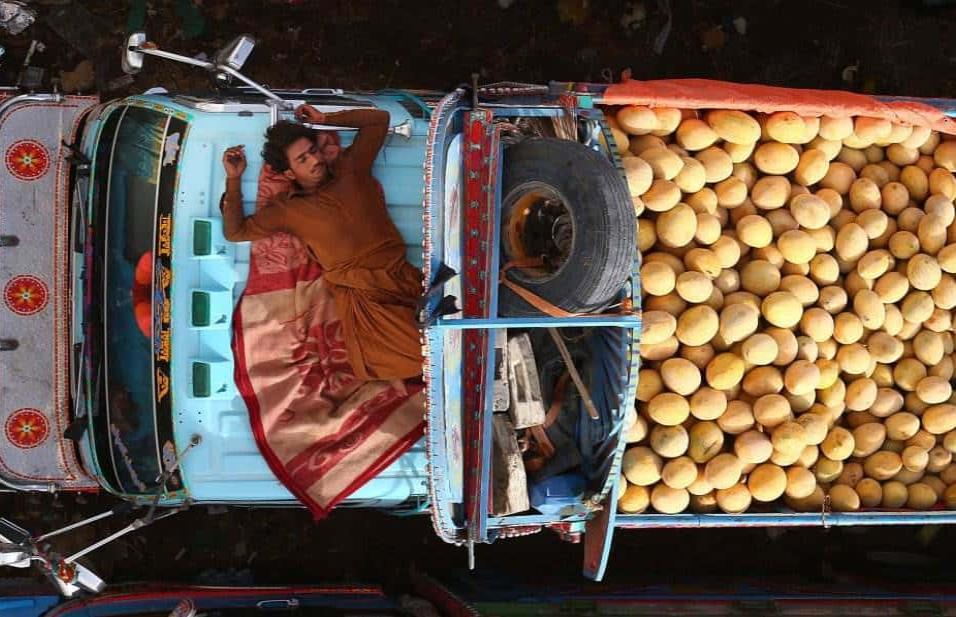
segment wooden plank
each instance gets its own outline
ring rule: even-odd
[[[508,368],[511,396],[511,404],[508,410],[515,428],[520,429],[543,424],[546,418],[546,411],[540,385],[539,377],[529,336],[525,333],[513,337],[507,342],[508,348]]]
[[[493,415],[492,425],[493,429],[492,450],[493,500],[492,515],[501,516],[526,511],[531,508],[524,465],[513,424],[507,414],[498,413]]]

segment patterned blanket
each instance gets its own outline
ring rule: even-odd
[[[359,381],[348,366],[341,325],[330,292],[323,281],[322,269],[298,239],[283,233],[252,243],[248,282],[233,317],[236,384],[248,407],[257,445],[278,478],[320,520],[336,505],[393,462],[423,435],[424,395],[421,385],[397,382]],[[265,169],[260,177],[256,208],[268,207],[271,196],[290,189],[288,180]]]

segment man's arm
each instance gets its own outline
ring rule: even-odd
[[[241,145],[227,149],[222,161],[226,170],[226,188],[220,203],[223,219],[223,232],[226,239],[233,242],[257,240],[271,236],[274,232],[285,231],[284,210],[277,206],[265,208],[250,216],[245,216],[242,206],[241,179],[246,163]]]
[[[308,105],[303,105],[295,112],[299,118],[308,122],[357,128],[358,132],[351,145],[342,153],[342,161],[360,171],[370,171],[373,163],[387,136],[389,125],[389,113],[383,110],[375,109],[364,109],[348,110],[330,113],[322,113]]]

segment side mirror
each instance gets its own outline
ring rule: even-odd
[[[0,566],[27,568],[35,563],[65,598],[71,598],[83,591],[91,593],[100,593],[105,587],[105,581],[81,564],[62,559],[57,555],[38,549],[36,542],[28,531],[7,519],[0,517]],[[104,518],[99,516],[94,519]]]
[[[61,562],[51,564],[44,569],[47,576],[54,584],[65,598],[72,598],[82,592],[96,594],[102,592],[106,585],[104,580],[83,565],[76,563],[65,564]]]
[[[142,69],[144,58],[144,54],[139,51],[140,47],[146,43],[147,40],[145,32],[133,32],[127,39],[124,48],[122,58],[122,68],[125,73],[130,75],[137,74]]]
[[[255,40],[252,36],[243,34],[237,37],[215,54],[214,59],[214,64],[225,66],[237,71],[243,66],[251,53],[255,45]]]

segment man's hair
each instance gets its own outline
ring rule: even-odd
[[[268,128],[265,134],[266,139],[262,153],[263,160],[276,172],[285,172],[290,166],[286,152],[286,148],[299,139],[304,138],[314,141],[315,137],[315,131],[299,123],[288,121],[281,121]]]

